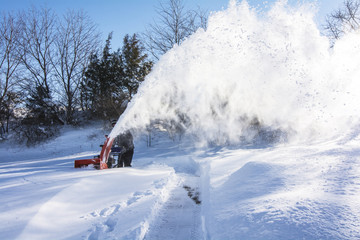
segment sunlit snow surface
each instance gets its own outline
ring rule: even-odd
[[[0,239],[356,239],[360,238],[360,150],[358,133],[329,141],[307,144],[284,145],[265,148],[246,147],[233,149],[224,147],[196,149],[183,142],[170,140],[165,132],[153,132],[153,146],[148,148],[144,137],[139,137],[135,143],[135,153],[132,168],[112,169],[99,171],[91,168],[73,169],[73,160],[98,154],[98,144],[104,131],[92,126],[85,129],[65,131],[63,136],[45,145],[32,149],[18,149],[2,144],[0,150],[0,222]],[[190,199],[199,193],[199,204]],[[193,191],[191,197],[187,189]]]
[[[125,129],[144,129],[153,120],[158,123],[181,123],[186,128],[179,141],[179,135],[169,137],[166,131],[152,131],[152,147],[147,147],[146,135],[136,135],[133,168],[112,169],[100,171],[89,168],[73,169],[73,160],[81,158],[89,158],[98,154],[106,132],[98,125],[81,129],[64,129],[62,136],[48,143],[29,149],[12,147],[3,142],[0,147],[0,239],[360,239],[360,132],[359,115],[360,90],[359,85],[360,41],[358,33],[350,33],[330,48],[327,39],[321,36],[312,18],[311,6],[303,6],[293,9],[279,2],[267,13],[257,13],[245,3],[238,4],[232,0],[229,9],[212,14],[207,31],[199,30],[181,45],[175,47],[160,59],[111,133],[112,138]],[[265,129],[280,130],[287,137],[277,142],[258,141],[255,131],[249,131],[248,125],[256,117]]]

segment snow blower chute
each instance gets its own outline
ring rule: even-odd
[[[112,138],[111,140],[107,135],[105,141],[103,146],[102,144],[102,149],[99,156],[95,157],[91,159],[87,159],[75,160],[74,165],[75,168],[79,168],[88,166],[89,165],[93,165],[94,167],[95,168],[100,170],[109,168],[108,167],[108,161],[112,146],[114,139]]]

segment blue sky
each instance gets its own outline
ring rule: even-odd
[[[131,34],[144,31],[145,27],[156,18],[155,8],[158,4],[159,0],[0,0],[0,11],[15,11],[25,9],[32,5],[38,6],[45,5],[55,10],[58,14],[62,14],[67,9],[81,9],[85,10],[99,27],[99,29],[103,34],[105,40],[107,36],[112,30],[114,33],[112,43],[114,50],[121,47],[122,39],[125,34]],[[198,6],[203,9],[210,11],[217,11],[227,7],[229,0],[184,0],[186,7],[194,9]],[[344,0],[308,0],[308,2],[316,2],[319,8],[319,12],[317,18],[317,23],[323,23],[325,16],[342,4]],[[248,3],[253,6],[258,6],[265,2],[272,4],[276,0],[248,0]],[[287,0],[291,5],[299,1],[297,0]]]

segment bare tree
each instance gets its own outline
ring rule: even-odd
[[[97,31],[96,26],[85,13],[81,11],[77,12],[73,11],[68,11],[63,20],[59,25],[55,42],[55,51],[56,53],[52,60],[54,70],[56,79],[59,85],[57,90],[60,96],[60,104],[65,108],[65,118],[67,123],[72,123],[75,109],[79,101],[79,92],[81,81],[84,76],[84,71],[89,62],[90,56],[96,49],[99,44],[99,34]]]
[[[207,20],[207,14],[199,9],[197,11],[193,10],[186,11],[182,0],[167,0],[167,2],[160,2],[159,6],[156,10],[159,18],[154,23],[149,25],[143,36],[145,40],[145,45],[149,52],[157,59],[175,45],[179,45],[183,40],[194,32],[200,27],[206,28]]]
[[[328,35],[332,41],[334,41],[344,35],[344,33],[359,29],[360,25],[360,2],[357,0],[345,0],[343,8],[337,10],[327,16],[325,27],[324,27]]]
[[[49,127],[61,124],[64,124],[64,120],[60,118],[58,105],[54,96],[54,80],[53,82],[54,70],[52,62],[54,51],[54,43],[56,35],[57,19],[56,15],[51,9],[45,8],[40,8],[32,7],[27,12],[23,12],[21,16],[22,20],[22,28],[21,49],[23,53],[22,63],[26,70],[24,72],[25,82],[26,102],[27,111],[26,116],[22,122],[25,125],[31,130],[33,124],[39,126],[33,129],[41,129],[40,125]]]
[[[9,109],[13,102],[15,89],[19,82],[16,73],[21,61],[21,56],[19,51],[20,25],[18,20],[13,15],[9,14],[2,14],[0,21],[0,112],[1,114],[0,121],[7,121],[7,127],[11,111]],[[8,130],[8,127],[5,129]]]
[[[35,86],[33,85],[43,87],[50,94],[50,78],[53,67],[51,63],[52,53],[52,48],[55,38],[55,31],[56,17],[52,10],[45,8],[39,9],[32,7],[29,11],[22,14],[22,31],[23,35],[22,37],[21,46],[23,53],[22,61],[29,73],[30,84],[28,85]]]
[[[191,32],[192,33],[196,31],[197,31],[198,28],[202,28],[206,30],[207,29],[208,19],[208,11],[204,10],[199,7],[198,6],[197,10],[190,10],[187,12],[188,16],[188,27]]]

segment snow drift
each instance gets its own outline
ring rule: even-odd
[[[327,38],[321,35],[314,21],[315,10],[311,4],[305,4],[294,8],[288,6],[285,1],[278,1],[267,13],[261,13],[250,7],[246,1],[240,2],[230,1],[228,9],[211,14],[207,30],[200,29],[180,45],[176,46],[163,56],[146,79],[109,137],[114,137],[124,130],[130,128],[143,129],[157,119],[179,128],[205,142],[214,142],[218,144],[235,143],[255,138],[260,128],[268,130],[280,140],[286,138],[306,140],[337,135],[358,124],[359,112],[357,105],[360,99],[359,82],[360,70],[357,65],[360,60],[360,35],[356,33],[349,34],[339,41],[331,49]]]

